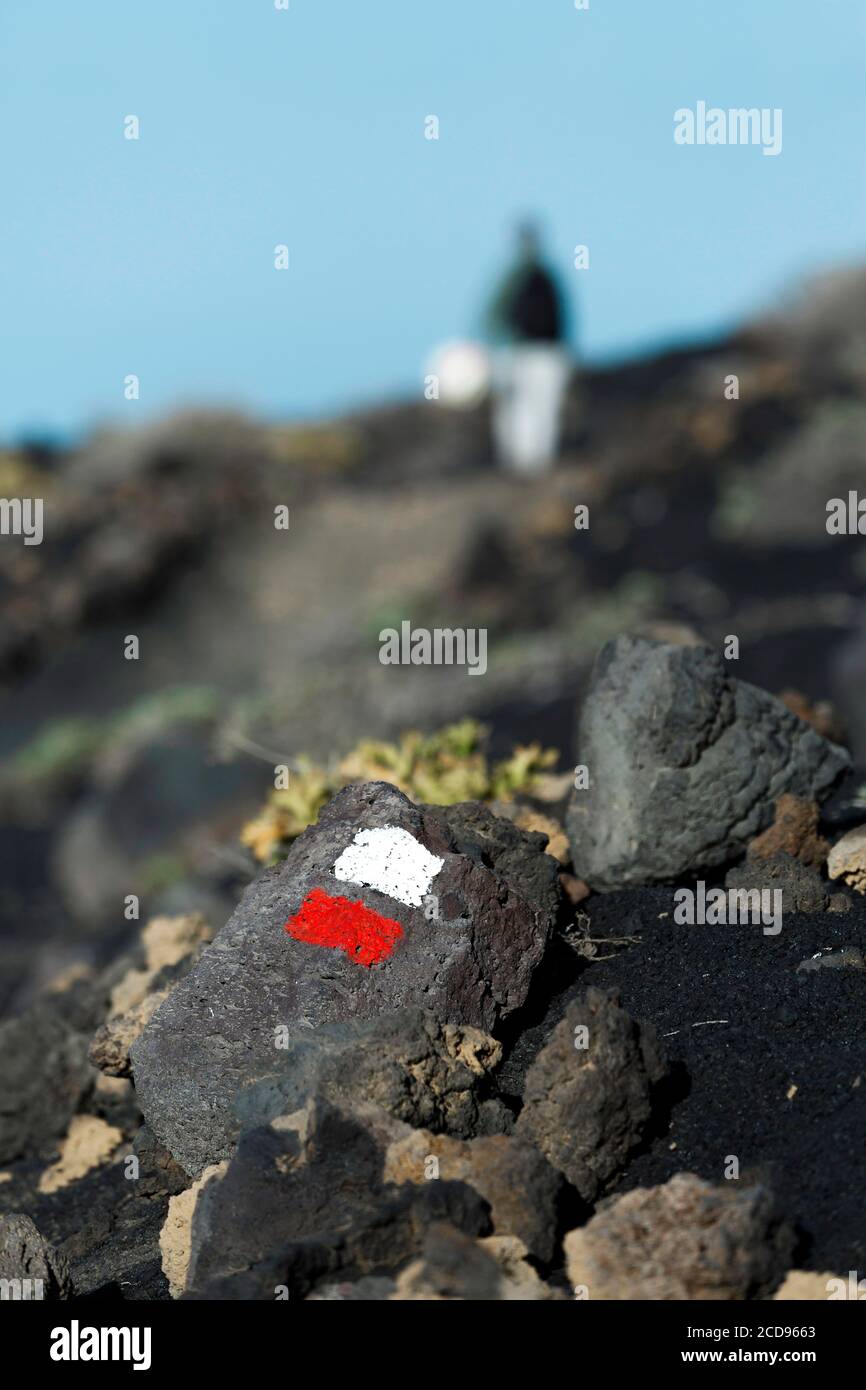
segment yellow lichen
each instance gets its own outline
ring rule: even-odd
[[[261,812],[241,829],[241,840],[261,863],[272,863],[284,853],[291,841],[316,819],[325,802],[345,785],[369,781],[388,781],[415,801],[448,806],[466,800],[507,801],[520,792],[532,791],[545,772],[557,763],[558,752],[535,744],[515,748],[510,757],[491,766],[484,749],[487,730],[475,720],[465,719],[427,736],[415,730],[403,733],[396,743],[364,739],[330,772],[303,758],[299,760],[286,788],[273,791]]]

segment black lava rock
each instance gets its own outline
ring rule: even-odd
[[[543,852],[544,836],[524,834],[481,808],[419,808],[389,783],[374,783],[346,788],[323,810],[318,823],[298,838],[284,863],[260,876],[193,971],[173,990],[130,1050],[136,1088],[146,1120],[191,1175],[229,1154],[237,1131],[231,1103],[239,1087],[272,1074],[278,1046],[286,1039],[334,1022],[373,1017],[414,1004],[432,1011],[443,1021],[490,1029],[522,1005],[553,928],[558,897],[557,863]],[[388,956],[367,968],[344,951],[292,938],[283,928],[313,890],[357,902],[399,925],[403,935]],[[389,893],[335,876],[334,865],[362,831],[396,828],[442,863],[424,900],[408,904]]]

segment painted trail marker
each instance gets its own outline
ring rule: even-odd
[[[435,856],[406,830],[393,826],[360,830],[352,842],[337,859],[333,867],[334,876],[339,880],[373,888],[408,906],[420,907],[433,881],[445,862]]]
[[[390,956],[396,944],[404,934],[400,924],[371,910],[362,902],[328,894],[317,888],[308,893],[297,913],[285,923],[284,930],[296,940],[334,949],[341,949],[355,962],[368,968]]]

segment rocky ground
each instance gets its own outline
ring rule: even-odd
[[[850,754],[772,696],[737,680],[711,649],[621,637],[602,648],[583,706],[579,733],[591,780],[545,808],[548,825],[569,827],[558,859],[547,853],[548,836],[517,824],[540,800],[526,787],[498,815],[482,802],[419,805],[390,781],[349,783],[252,885],[217,936],[199,914],[155,918],[108,968],[73,971],[0,1029],[5,1068],[0,1095],[0,1274],[41,1280],[49,1295],[131,1299],[566,1300],[829,1298],[862,1263],[866,1054],[863,1030],[866,845]],[[628,811],[628,873],[618,837],[586,833],[615,791]],[[640,768],[647,798],[616,780],[623,764]],[[615,688],[615,738],[602,732]]]
[[[485,413],[456,414],[426,402],[290,430],[231,415],[188,414],[136,432],[97,434],[70,456],[33,444],[0,456],[0,493],[46,497],[46,543],[0,551],[0,1046],[0,1277],[42,1277],[51,1294],[127,1298],[700,1298],[827,1297],[827,1280],[863,1267],[864,912],[866,821],[861,538],[826,534],[826,501],[859,486],[865,459],[866,277],[851,271],[728,339],[581,376],[571,390],[562,467],[531,486],[492,471]],[[488,673],[381,666],[377,633],[407,617],[416,625],[487,627]],[[697,886],[783,895],[782,925],[678,922],[677,890]],[[491,730],[484,754],[462,724],[440,741],[369,744],[471,716]],[[270,791],[279,764],[292,773],[283,799]],[[274,529],[276,506],[290,507],[289,531]],[[576,506],[589,506],[589,529],[574,529]],[[128,635],[139,637],[139,660],[122,656]]]

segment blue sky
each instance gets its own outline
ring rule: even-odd
[[[449,337],[475,333],[492,278],[508,253],[511,222],[526,211],[538,213],[574,304],[581,354],[597,361],[717,330],[765,305],[819,267],[866,257],[866,10],[859,0],[596,0],[584,12],[568,0],[294,0],[286,13],[269,0],[79,0],[3,0],[0,9],[0,135],[5,198],[0,228],[0,290],[5,346],[0,377],[0,439],[43,430],[72,435],[104,419],[138,421],[191,401],[231,403],[274,418],[315,414],[421,390],[429,348]],[[775,159],[752,147],[679,147],[673,141],[673,112],[702,100],[715,105],[783,108],[783,150]],[[141,378],[141,400],[124,402],[123,379],[131,371]],[[590,271],[571,268],[576,243],[590,246]],[[273,269],[275,244],[289,245],[290,271]],[[424,140],[424,119],[434,113],[440,120],[440,140]],[[123,139],[124,116],[140,117],[140,140]]]

